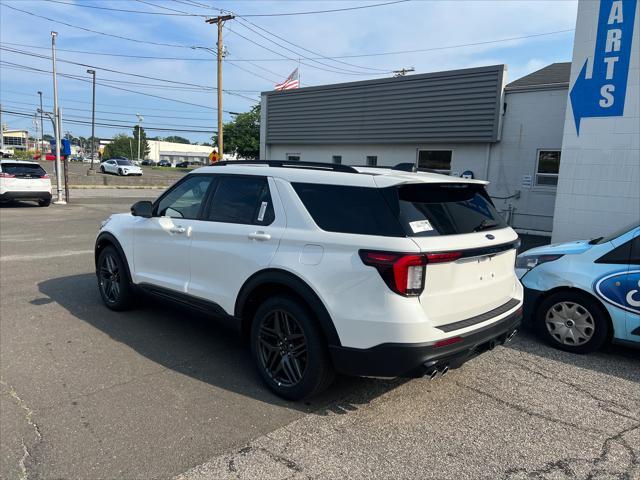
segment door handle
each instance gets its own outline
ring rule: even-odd
[[[261,241],[266,241],[271,239],[271,235],[262,231],[258,231],[250,234],[248,236],[249,239]]]
[[[178,226],[170,228],[170,232],[173,233],[178,234],[182,234],[186,232],[186,230],[185,228],[180,226]]]

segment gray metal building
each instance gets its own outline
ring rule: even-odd
[[[551,231],[570,68],[570,63],[557,63],[506,85],[506,66],[501,65],[303,88],[295,90],[263,92],[261,107],[261,158],[329,162],[349,164],[390,166],[402,162],[415,162],[420,166],[453,175],[472,172],[475,178],[489,179],[489,191],[512,225],[522,231],[545,234]]]

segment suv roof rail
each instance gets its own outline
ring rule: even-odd
[[[294,161],[282,160],[240,160],[232,161],[218,161],[210,166],[241,165],[266,165],[270,167],[295,168],[327,170],[348,173],[360,173],[354,168],[347,165],[319,162]]]

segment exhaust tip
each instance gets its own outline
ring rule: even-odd
[[[516,329],[510,333],[507,338],[505,342],[506,343],[511,341],[517,333],[519,331]]]
[[[429,378],[429,380],[433,380],[438,374],[439,373],[437,368],[433,367],[431,367],[425,371],[425,376]]]
[[[447,374],[449,370],[449,366],[447,365],[445,365],[440,371],[441,375],[443,376]]]

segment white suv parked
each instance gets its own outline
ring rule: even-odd
[[[37,201],[40,206],[45,207],[50,205],[52,196],[51,191],[51,181],[47,173],[37,162],[14,160],[0,160],[0,202],[19,200],[28,200]]]
[[[335,373],[382,377],[435,375],[460,366],[469,358],[510,340],[521,322],[523,290],[513,270],[519,239],[498,215],[481,182],[430,173],[415,173],[389,169],[297,162],[271,161],[267,162],[224,162],[192,171],[153,202],[137,202],[128,214],[113,214],[101,227],[94,250],[100,293],[107,307],[119,311],[132,305],[136,288],[220,315],[233,322],[248,340],[261,377],[272,390],[287,399],[301,399],[328,387]]]

